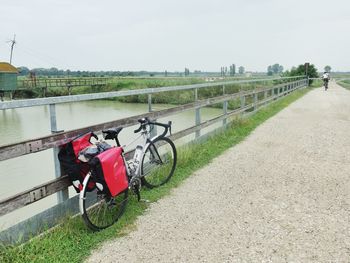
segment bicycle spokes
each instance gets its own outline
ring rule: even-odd
[[[151,144],[146,150],[143,160],[142,165],[142,170],[143,182],[149,187],[155,187],[163,184],[168,181],[171,176],[172,175],[175,163],[175,152],[173,146],[167,138],[159,138]]]

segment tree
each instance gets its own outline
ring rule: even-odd
[[[20,67],[18,67],[17,70],[18,70],[20,75],[23,76],[25,76],[29,75],[30,70],[29,69],[29,68],[22,66]]]
[[[283,75],[285,76],[301,76],[305,75],[305,65],[302,64],[297,67],[293,67],[290,72],[288,71]],[[311,63],[308,67],[308,77],[311,78],[318,78],[319,76],[318,71],[314,65],[312,64]],[[309,84],[312,84],[312,80],[309,80]]]
[[[53,76],[57,76],[59,71],[57,68],[53,67],[48,70],[48,75]]]
[[[279,65],[278,73],[279,71],[279,73],[283,73],[284,67],[281,65]]]
[[[234,76],[236,73],[236,68],[235,64],[232,64],[230,67],[230,76]]]
[[[238,70],[239,74],[244,74],[245,70],[246,69],[242,66],[240,66]]]
[[[272,64],[272,69],[274,74],[278,74],[279,72],[279,64],[274,64],[273,66]]]
[[[331,67],[328,65],[324,67],[324,69],[326,72],[330,72],[331,71]]]
[[[272,76],[273,74],[273,70],[271,65],[269,66],[268,66],[267,70],[267,74],[268,76]]]
[[[225,71],[225,67],[221,67],[221,76],[224,77],[225,76],[227,71],[227,66],[226,69],[226,73]]]
[[[283,73],[284,68],[283,67],[283,66],[277,63],[276,64],[268,66],[267,73],[267,75],[271,76],[271,75],[275,74],[279,74]]]

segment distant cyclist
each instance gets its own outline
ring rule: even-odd
[[[324,84],[325,90],[329,89],[328,88],[328,84],[330,79],[330,76],[328,72],[324,72],[322,76],[322,77]]]

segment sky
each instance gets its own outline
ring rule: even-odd
[[[16,33],[16,44],[14,48],[12,64],[16,66],[38,67],[77,70],[103,71],[114,70],[183,71],[185,67],[193,70],[210,71],[220,71],[220,67],[229,65],[244,66],[247,71],[266,71],[268,66],[277,63],[281,64],[286,69],[308,62],[313,63],[321,72],[326,65],[330,65],[333,71],[350,71],[350,0],[344,0],[221,0],[130,0],[126,1],[114,0],[55,0],[0,0],[0,61],[9,61],[10,53],[10,41]]]

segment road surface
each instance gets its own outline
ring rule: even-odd
[[[228,150],[205,167],[194,174],[168,196],[150,206],[147,212],[137,220],[136,229],[124,237],[108,242],[94,251],[87,262],[350,262],[350,92],[331,82],[329,90],[315,89],[261,125],[244,141]]]

